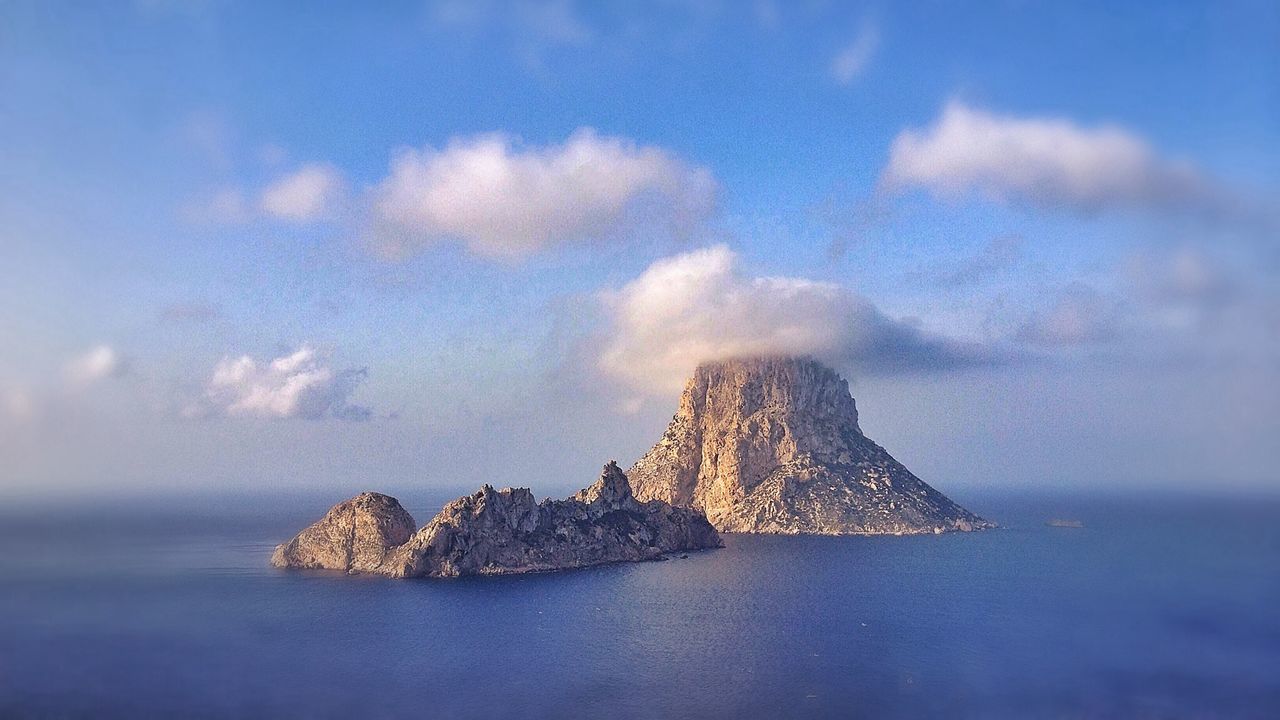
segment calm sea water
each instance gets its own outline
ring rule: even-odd
[[[994,532],[906,538],[726,537],[727,548],[669,561],[512,578],[412,581],[273,571],[266,566],[272,548],[340,497],[324,498],[304,507],[268,502],[148,510],[144,513],[8,514],[0,525],[0,717],[350,717],[687,718],[872,717],[1081,718],[1280,717],[1280,504],[1273,500],[1040,499],[1025,497],[962,498],[1006,527]],[[1052,528],[1043,523],[1055,515],[1082,519],[1085,529]],[[421,523],[431,509],[410,508]]]

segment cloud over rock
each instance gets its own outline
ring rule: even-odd
[[[891,319],[867,300],[836,284],[786,277],[751,277],[741,272],[736,254],[723,244],[656,261],[635,280],[604,296],[611,327],[599,361],[602,370],[642,390],[657,393],[676,392],[699,362],[742,356],[778,354],[811,355],[862,374],[886,374],[939,371],[997,361],[995,354],[980,346],[932,335],[907,322]]]
[[[718,188],[708,169],[689,165],[662,148],[639,146],[628,140],[600,135],[590,129],[579,129],[560,145],[526,148],[504,134],[493,134],[455,139],[443,149],[404,150],[392,162],[390,174],[373,191],[373,235],[379,249],[392,256],[404,255],[442,241],[459,241],[475,256],[513,261],[558,244],[605,238],[625,228],[638,212],[649,227],[665,226],[677,232],[691,228],[711,211]]]

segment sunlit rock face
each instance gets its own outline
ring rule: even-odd
[[[720,538],[701,511],[677,507],[661,501],[639,502],[633,495],[628,480],[615,463],[608,463],[597,482],[568,499],[536,502],[529,489],[495,489],[487,484],[479,491],[451,502],[426,525],[414,534],[410,518],[407,533],[396,533],[401,542],[376,548],[367,545],[356,563],[349,538],[341,532],[348,526],[333,519],[347,516],[347,507],[372,494],[365,494],[334,507],[326,517],[277,549],[272,563],[279,567],[316,568],[378,573],[396,577],[446,577],[551,571],[616,562],[656,560],[669,553],[721,547]],[[381,504],[375,519],[364,519],[365,525],[390,525],[399,522],[396,500],[378,495],[395,505]]]
[[[702,510],[713,525],[722,532],[797,534],[915,534],[990,528],[992,524],[962,508],[910,472],[859,430],[857,410],[846,381],[831,369],[809,358],[765,357],[703,363],[687,383],[675,416],[657,444],[627,472],[637,497]]]
[[[377,493],[367,492],[332,507],[322,519],[305,529],[290,541],[277,547],[272,559],[274,566],[352,571],[378,571],[389,550],[408,541],[415,531],[414,520],[395,498]]]

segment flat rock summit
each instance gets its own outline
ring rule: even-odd
[[[929,486],[862,433],[855,404],[846,381],[833,370],[810,358],[763,357],[706,363],[699,367],[684,389],[678,410],[659,442],[627,472],[637,497],[700,510],[721,532],[792,534],[918,534],[994,527]]]
[[[281,568],[324,569],[400,577],[446,577],[509,574],[567,569],[608,563],[659,559],[669,553],[721,547],[720,537],[701,512],[658,501],[638,502],[627,479],[615,462],[609,462],[596,483],[565,500],[536,501],[528,488],[496,490],[487,484],[479,491],[449,503],[427,525],[415,531],[414,520],[394,497],[368,492],[334,506],[324,517],[275,550],[271,564]]]

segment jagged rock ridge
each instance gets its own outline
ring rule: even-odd
[[[686,385],[677,412],[659,442],[627,472],[637,497],[702,510],[719,531],[792,534],[913,534],[990,528],[992,524],[965,510],[918,478],[860,431],[857,410],[846,381],[834,371],[809,358],[762,357],[701,364]]]
[[[276,549],[271,563],[277,567],[329,569],[383,574],[394,577],[445,577],[550,571],[616,562],[654,560],[667,553],[721,547],[720,537],[701,512],[658,501],[639,502],[633,495],[627,478],[613,461],[608,463],[596,483],[565,500],[545,500],[538,504],[527,488],[496,490],[487,484],[477,493],[452,501],[426,525],[414,533],[412,519],[394,498],[369,492],[333,507],[325,517]]]

